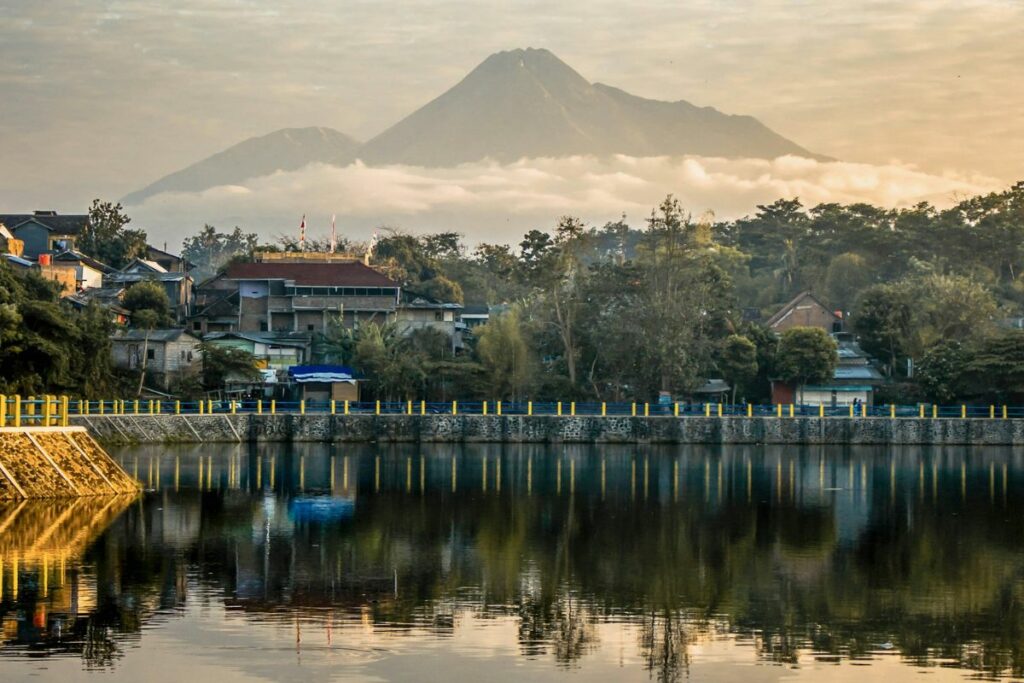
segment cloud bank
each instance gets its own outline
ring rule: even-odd
[[[529,228],[550,228],[561,215],[572,214],[598,225],[623,216],[637,226],[669,192],[696,215],[711,210],[720,220],[741,217],[776,199],[798,197],[805,204],[866,202],[887,207],[906,207],[925,200],[943,208],[964,197],[1000,189],[1003,183],[991,177],[955,174],[935,175],[895,162],[885,165],[817,161],[789,156],[773,160],[696,157],[631,157],[620,155],[604,159],[587,156],[527,159],[509,165],[485,162],[440,169],[405,166],[370,167],[359,162],[343,167],[315,164],[293,172],[280,172],[235,185],[222,186],[196,193],[164,193],[128,209],[135,223],[148,230],[155,241],[166,240],[170,247],[208,222],[224,230],[237,225],[266,237],[295,232],[304,214],[312,237],[327,233],[331,215],[336,214],[340,233],[362,240],[381,224],[416,232],[456,230],[465,234],[467,242],[515,242]]]

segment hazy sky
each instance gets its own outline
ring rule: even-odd
[[[547,47],[588,78],[657,99],[685,99],[732,113],[748,113],[807,148],[853,163],[914,165],[931,174],[988,178],[1007,183],[1024,177],[1024,3],[1020,0],[944,0],[904,2],[825,0],[518,1],[440,0],[389,3],[378,0],[138,0],[115,2],[84,0],[0,0],[0,160],[3,170],[0,204],[5,210],[82,209],[93,196],[115,198],[242,139],[283,127],[323,125],[366,139],[451,86],[491,52],[518,47]]]

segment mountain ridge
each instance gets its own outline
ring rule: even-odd
[[[231,184],[279,170],[295,170],[313,162],[346,165],[358,159],[369,165],[407,165],[429,167],[447,167],[487,159],[507,164],[524,158],[622,154],[635,157],[696,155],[703,156],[773,158],[789,154],[828,161],[778,134],[750,115],[725,114],[712,107],[700,107],[685,100],[665,101],[639,97],[619,88],[597,82],[593,84],[545,48],[526,48],[493,53],[453,86],[363,144],[331,128],[282,129],[257,138],[248,139],[125,196],[124,203],[138,203],[162,191],[200,191],[216,185]],[[301,132],[301,141],[289,139]]]

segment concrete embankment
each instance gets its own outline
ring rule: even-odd
[[[71,417],[71,423],[85,427],[101,441],[112,443],[321,442],[495,442],[522,443],[652,443],[717,444],[1024,445],[1024,419],[817,418],[729,417],[722,418],[616,417],[579,416],[383,415],[220,414],[216,415],[132,415]]]

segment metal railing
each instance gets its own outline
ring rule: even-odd
[[[1024,406],[963,404],[957,405],[920,404],[914,405],[810,405],[790,404],[774,405],[756,404],[560,401],[461,401],[439,402],[415,401],[319,401],[229,400],[118,399],[98,400],[72,399],[66,396],[21,397],[0,395],[0,426],[67,426],[69,416],[127,415],[296,414],[373,415],[475,415],[642,417],[688,418],[693,417],[772,417],[780,419],[803,417],[849,418],[990,419],[1024,418]]]

